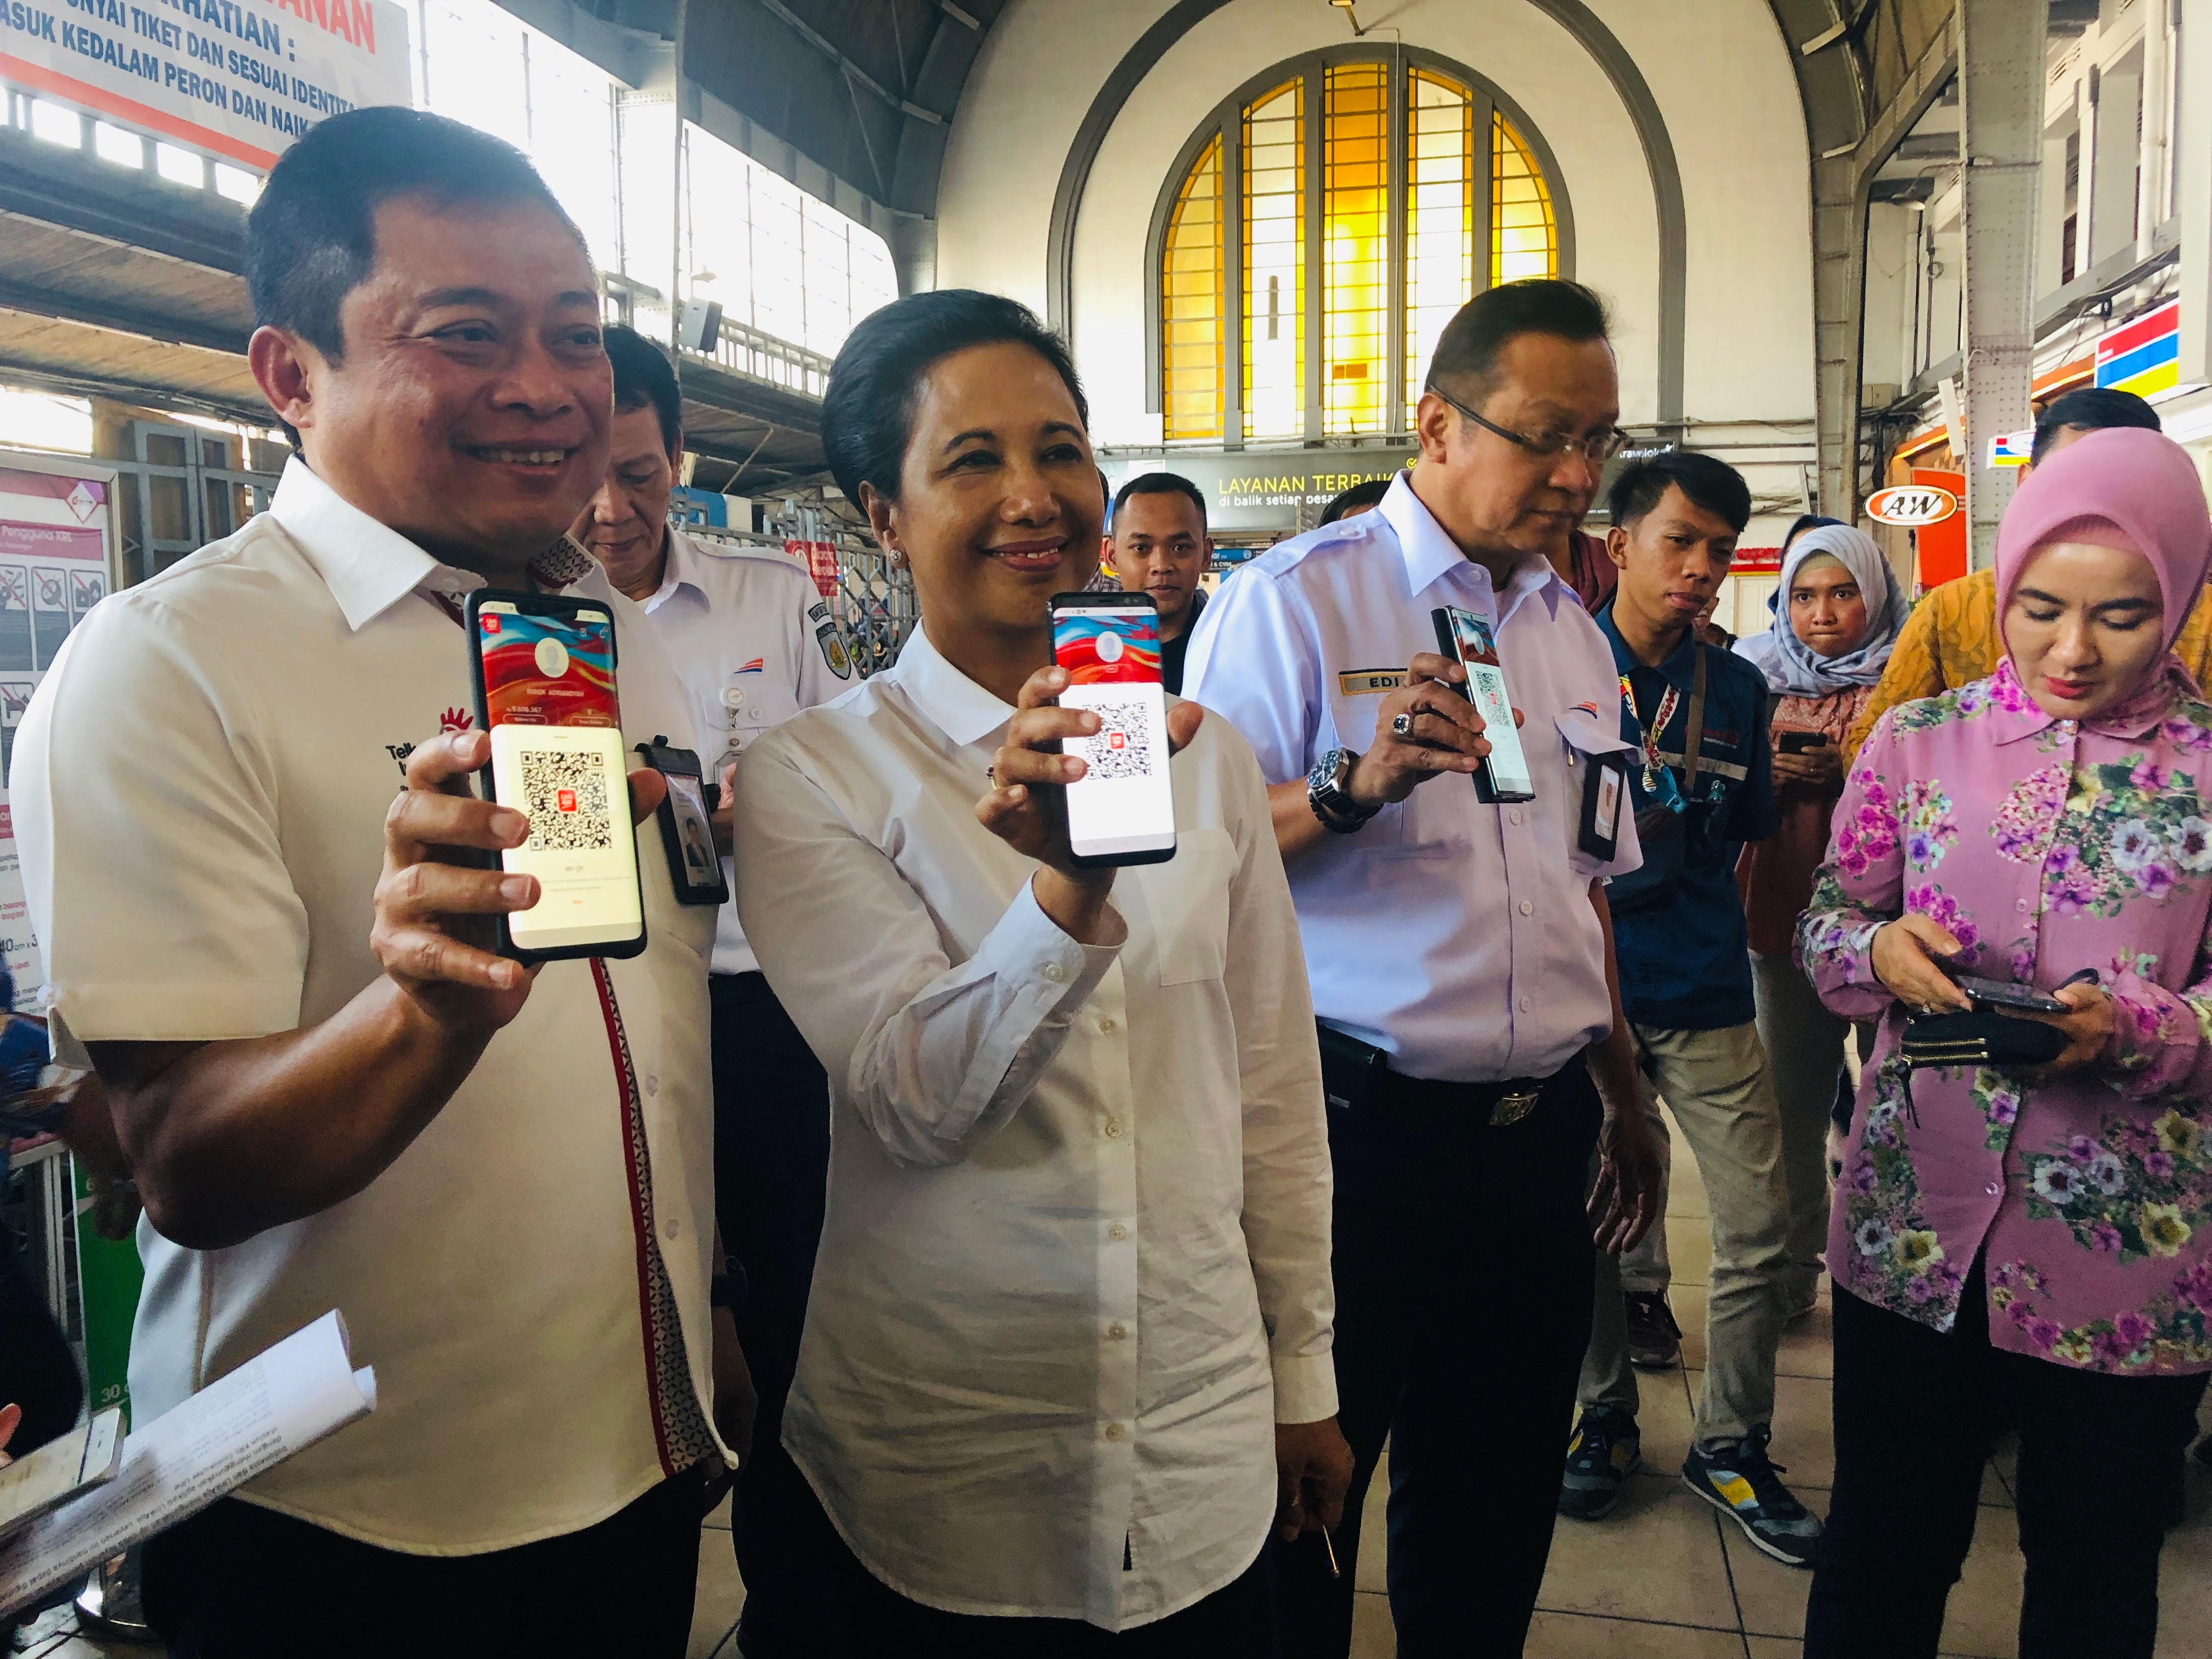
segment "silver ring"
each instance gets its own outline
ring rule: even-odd
[[[1393,718],[1392,729],[1395,734],[1401,738],[1411,737],[1414,715],[1410,712],[1402,712]]]

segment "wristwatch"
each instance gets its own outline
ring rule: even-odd
[[[1308,799],[1310,809],[1325,829],[1334,834],[1348,835],[1358,831],[1381,810],[1380,805],[1364,807],[1352,797],[1346,787],[1352,770],[1360,757],[1357,752],[1340,748],[1328,751],[1321,757],[1308,776]]]

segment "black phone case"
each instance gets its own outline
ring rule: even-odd
[[[1473,778],[1479,802],[1492,805],[1525,802],[1535,799],[1532,793],[1506,792],[1498,787],[1487,756],[1481,758]],[[1433,608],[1431,617],[1441,654],[1466,666],[1447,607]],[[1463,687],[1445,683],[1447,689],[1469,701]]]
[[[719,854],[712,860],[716,878],[711,885],[692,882],[687,875],[688,865],[672,789],[655,811],[669,865],[672,884],[678,902],[689,906],[720,906],[731,897]],[[705,778],[696,752],[669,744],[665,736],[657,736],[653,743],[635,744],[635,750],[648,766],[667,777],[687,777],[697,782],[710,813],[717,807],[719,789]]]
[[[1125,608],[1136,599],[1149,599],[1149,596],[1085,591],[1054,594],[1048,602],[1048,617],[1060,610],[1080,610],[1089,608]],[[1150,851],[1087,857],[1071,853],[1071,864],[1080,869],[1115,868],[1170,861],[1176,856],[1176,846],[1172,844],[1166,848]],[[1165,741],[1164,729],[1161,738]]]
[[[611,608],[594,601],[583,601],[532,592],[486,588],[471,591],[465,604],[465,619],[477,729],[489,733],[490,724],[481,649],[480,607],[485,602],[507,602],[525,614],[568,615],[587,603],[612,615]],[[531,951],[515,945],[504,912],[495,916],[498,954],[528,964],[562,959],[599,957],[629,959],[644,952],[650,931],[645,921],[641,866],[635,856],[634,838],[633,879],[639,882],[640,927],[635,939]],[[483,799],[496,800],[489,758],[479,774],[479,790]],[[610,623],[611,664],[619,676],[619,635]],[[479,867],[495,870],[502,867],[498,854],[481,854]]]

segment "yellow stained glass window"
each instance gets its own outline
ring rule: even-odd
[[[1556,276],[1557,231],[1549,189],[1527,143],[1502,112],[1492,119],[1492,285],[1531,277]]]
[[[1323,428],[1330,435],[1382,430],[1389,391],[1389,76],[1381,63],[1358,63],[1328,68],[1324,84],[1325,138],[1322,161],[1324,369],[1322,379]]]
[[[1415,69],[1408,75],[1406,252],[1406,428],[1410,429],[1428,365],[1444,325],[1475,291],[1475,216],[1480,180],[1475,161],[1475,109],[1468,88],[1432,73]]]
[[[1170,439],[1219,438],[1223,428],[1224,295],[1224,211],[1220,137],[1217,134],[1194,166],[1181,191],[1165,235],[1161,276],[1161,323],[1165,435]]]
[[[1243,431],[1247,438],[1297,437],[1304,430],[1305,228],[1304,82],[1295,79],[1247,105],[1243,119]]]
[[[1236,355],[1241,436],[1258,441],[1308,437],[1308,351],[1320,350],[1320,436],[1409,430],[1426,366],[1444,326],[1473,295],[1492,284],[1559,273],[1560,231],[1552,190],[1527,137],[1478,88],[1432,67],[1394,70],[1380,57],[1336,63],[1310,60],[1268,89],[1224,112],[1178,186],[1161,254],[1162,410],[1169,440],[1231,438],[1228,357]],[[1403,370],[1405,407],[1390,407],[1393,371]],[[1307,259],[1309,230],[1317,226],[1319,270]],[[1391,198],[1394,164],[1402,169],[1403,200]],[[1240,276],[1232,292],[1226,267],[1241,253]],[[1310,99],[1320,106],[1320,130],[1309,131]],[[1488,258],[1480,257],[1484,214],[1488,214]],[[1309,302],[1318,319],[1318,339],[1309,339]],[[1402,133],[1403,155],[1392,155],[1393,129]],[[1394,239],[1390,218],[1401,205],[1402,228]]]

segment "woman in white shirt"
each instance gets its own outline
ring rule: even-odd
[[[1228,725],[1178,702],[1169,716],[1178,846],[1172,861],[1119,871],[1073,867],[1059,791],[1082,767],[1057,749],[1097,719],[1055,707],[1048,600],[1090,580],[1101,554],[1102,505],[1081,387],[1062,344],[1016,301],[958,289],[909,296],[863,321],[834,365],[823,412],[830,466],[883,544],[910,562],[922,622],[894,666],[758,741],[737,779],[738,907],[765,972],[830,1073],[834,1128],[826,1220],[784,1438],[854,1555],[848,1612],[854,1642],[959,1642],[969,1654],[1237,1654],[1267,1622],[1267,1535],[1334,1523],[1351,1462],[1334,1421],[1328,1166],[1316,1036],[1294,916],[1255,757]]]

